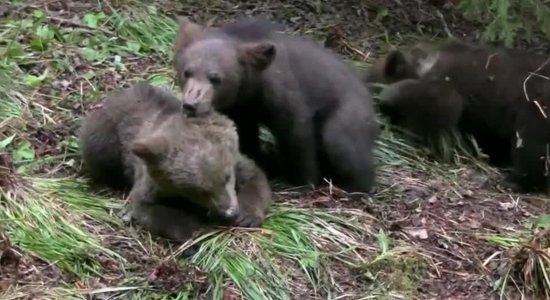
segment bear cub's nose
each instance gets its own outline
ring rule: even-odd
[[[182,105],[184,111],[193,116],[196,115],[197,109],[197,104],[194,104],[184,103],[183,106]]]

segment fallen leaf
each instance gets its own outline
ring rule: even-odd
[[[412,229],[405,229],[406,233],[410,236],[412,237],[416,237],[422,239],[426,239],[428,238],[428,234],[426,229],[422,228],[416,228]]]
[[[515,207],[515,204],[510,202],[500,202],[499,204],[501,209],[505,211],[511,210],[510,209]]]

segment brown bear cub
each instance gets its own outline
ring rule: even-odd
[[[334,54],[312,41],[279,32],[280,25],[258,18],[244,18],[218,28],[204,27],[185,19],[181,23],[175,43],[175,64],[178,82],[183,91],[183,109],[193,115],[204,115],[215,109],[235,121],[239,135],[241,151],[260,163],[259,124],[264,125],[273,133],[284,161],[286,181],[293,184],[319,184],[324,177],[332,180],[334,184],[350,192],[369,192],[375,181],[375,167],[373,150],[378,132],[378,123],[375,115],[370,93],[355,70]]]
[[[425,136],[455,129],[472,135],[481,148],[495,165],[513,164],[512,178],[523,191],[548,191],[548,159],[550,136],[549,110],[550,94],[550,57],[517,50],[470,44],[454,40],[450,40],[440,44],[419,45],[406,52],[394,51],[374,64],[367,76],[368,82],[390,83],[381,94],[381,111],[389,114],[393,121],[403,124]]]
[[[190,118],[181,112],[181,103],[173,94],[145,83],[138,84],[118,91],[106,98],[99,109],[92,111],[86,116],[79,134],[84,168],[94,181],[120,188],[130,187],[131,215],[136,222],[154,234],[180,241],[189,239],[193,232],[208,225],[223,224],[245,227],[257,227],[262,223],[271,201],[271,191],[265,174],[249,159],[239,153],[237,131],[232,121],[223,115],[214,113],[205,118]]]

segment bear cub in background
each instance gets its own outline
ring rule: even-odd
[[[367,76],[368,82],[390,83],[381,94],[381,111],[386,112],[394,122],[400,123],[426,137],[436,136],[453,129],[472,135],[480,147],[489,157],[491,162],[498,166],[512,165],[511,179],[518,184],[522,191],[538,191],[549,192],[550,130],[550,79],[550,57],[519,50],[471,44],[452,39],[442,43],[417,45],[406,51],[393,51],[373,65]]]
[[[331,179],[335,185],[349,192],[369,192],[375,183],[375,166],[373,150],[378,132],[378,125],[370,93],[355,70],[335,54],[308,39],[279,32],[282,26],[261,18],[243,18],[218,28],[204,27],[183,18],[175,43],[175,65],[177,80],[183,91],[183,108],[190,114],[203,115],[216,110],[230,117],[236,124],[240,140],[240,150],[261,164],[259,136],[259,124],[265,125],[274,136],[283,160],[284,180],[292,184],[321,184],[323,177]]]
[[[130,188],[131,218],[153,234],[179,241],[184,241],[190,238],[194,232],[210,225],[235,225],[243,227],[256,227],[261,225],[271,202],[271,191],[266,177],[253,161],[240,154],[238,147],[238,136],[233,122],[224,116],[215,113],[203,118],[191,118],[182,113],[180,101],[169,92],[145,83],[139,83],[131,87],[119,90],[106,98],[99,109],[90,112],[85,118],[79,134],[84,169],[93,181],[121,189]]]

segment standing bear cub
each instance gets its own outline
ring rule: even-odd
[[[174,95],[145,83],[139,83],[131,87],[120,90],[107,98],[99,109],[92,111],[86,116],[79,134],[83,165],[92,180],[117,188],[131,188],[129,195],[131,203],[131,217],[139,224],[154,234],[180,241],[189,239],[193,232],[203,228],[207,225],[224,224],[246,227],[256,227],[262,223],[271,201],[271,191],[264,173],[249,159],[239,153],[237,132],[232,121],[222,115],[213,113],[203,118],[190,118],[181,112],[181,103]]]
[[[420,44],[407,51],[394,51],[374,64],[367,76],[369,82],[390,83],[381,94],[381,111],[387,113],[393,121],[403,124],[423,136],[438,135],[444,132],[455,129],[473,135],[482,150],[489,155],[491,162],[500,166],[511,164],[513,168],[511,176],[523,191],[549,191],[548,164],[550,152],[550,125],[549,121],[550,87],[550,57],[517,50],[475,45],[454,40],[450,40],[439,44]]]
[[[375,180],[375,167],[373,150],[378,131],[378,126],[370,94],[356,71],[330,51],[306,39],[278,32],[280,25],[258,18],[245,18],[218,28],[206,28],[186,19],[182,20],[175,44],[175,66],[178,82],[183,91],[183,109],[193,115],[204,115],[215,109],[230,117],[236,124],[239,134],[241,151],[260,162],[259,124],[265,125],[274,135],[284,161],[285,179],[292,184],[319,184],[324,176],[332,180],[334,184],[350,192],[370,192]]]

